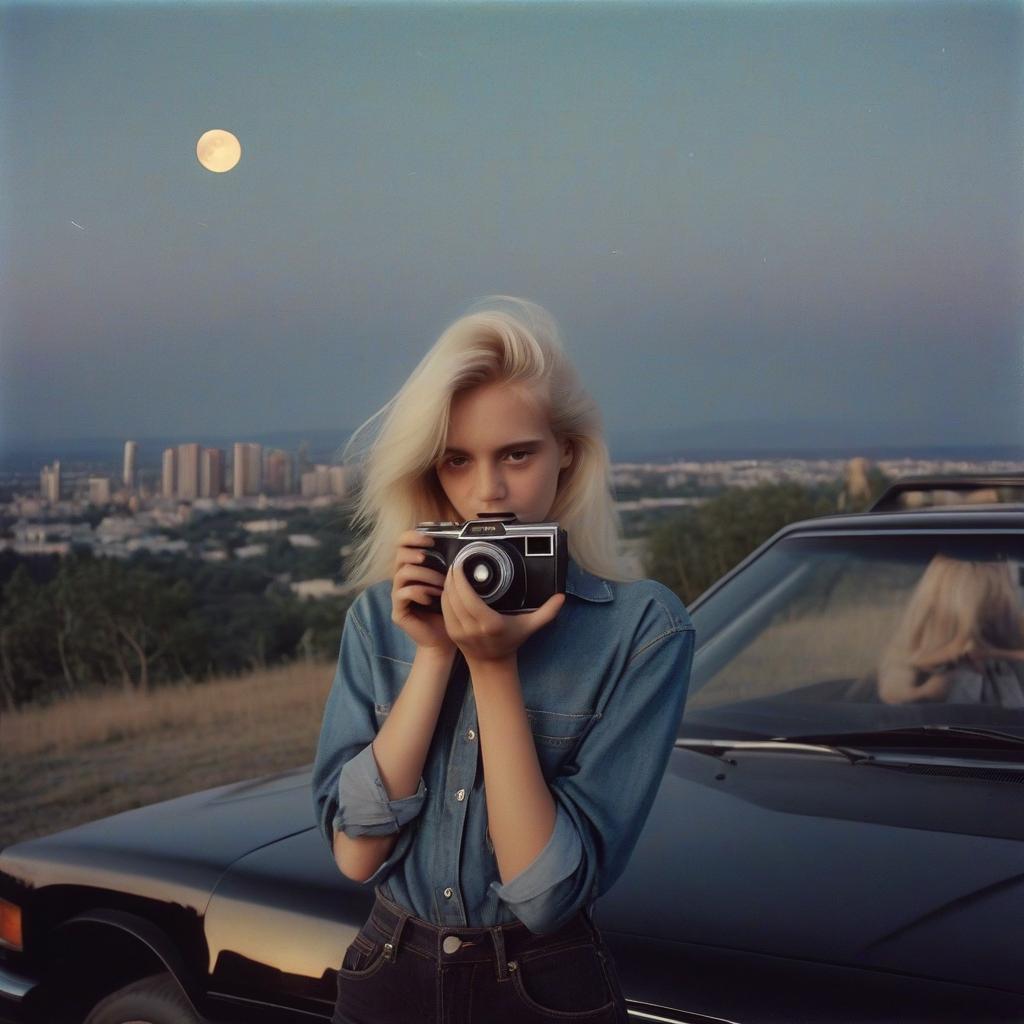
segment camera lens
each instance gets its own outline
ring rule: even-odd
[[[492,603],[501,597],[508,589],[513,579],[513,568],[507,553],[501,547],[485,542],[474,542],[463,547],[452,564],[462,565],[464,574],[476,593],[486,602]]]
[[[497,569],[492,559],[480,555],[466,559],[464,568],[469,581],[478,592],[486,593],[492,588],[494,579],[497,574]]]

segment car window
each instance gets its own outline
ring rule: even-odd
[[[698,642],[681,734],[764,735],[885,728],[926,721],[954,724],[987,722],[1024,729],[1024,534],[926,536],[895,533],[889,535],[792,537],[777,543],[693,610]]]

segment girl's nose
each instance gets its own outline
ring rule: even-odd
[[[505,488],[502,476],[499,470],[483,467],[478,478],[478,488],[479,500],[485,502],[500,500],[505,497]]]

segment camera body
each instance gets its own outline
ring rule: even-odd
[[[417,530],[434,538],[434,547],[423,549],[426,556],[423,565],[446,574],[450,565],[461,565],[470,584],[481,599],[496,611],[506,614],[526,613],[541,607],[553,594],[564,592],[568,559],[567,534],[556,522],[520,523],[514,513],[479,513],[477,518],[462,524],[454,522],[423,522],[416,525]],[[434,598],[425,609],[441,612],[440,598]]]

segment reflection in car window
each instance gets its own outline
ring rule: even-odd
[[[878,673],[878,694],[885,703],[906,703],[922,700],[995,704],[1004,707],[1024,708],[1024,612],[1012,566],[1004,561],[987,562],[953,558],[939,552],[932,558],[909,598],[896,631],[884,649]]]
[[[775,544],[693,610],[698,642],[682,731],[706,735],[708,726],[719,726],[722,734],[753,732],[764,735],[887,728],[923,722],[995,725],[1024,733],[1024,709],[1014,697],[1024,685],[1024,655],[1012,657],[1024,630],[1024,534],[895,534],[790,537]],[[907,646],[907,629],[920,631],[925,620],[930,624],[926,647],[939,652],[941,668],[958,674],[948,683],[936,684],[932,700],[884,700],[879,688],[881,674],[886,697],[894,696],[893,665],[921,656],[922,636]],[[1013,616],[1011,624],[977,634],[974,643],[937,644],[933,638],[950,631],[950,642],[962,627],[948,609],[965,598],[960,566],[983,564],[976,587],[975,616],[997,604],[1000,616]],[[992,596],[993,578],[1004,582],[1005,592]]]

